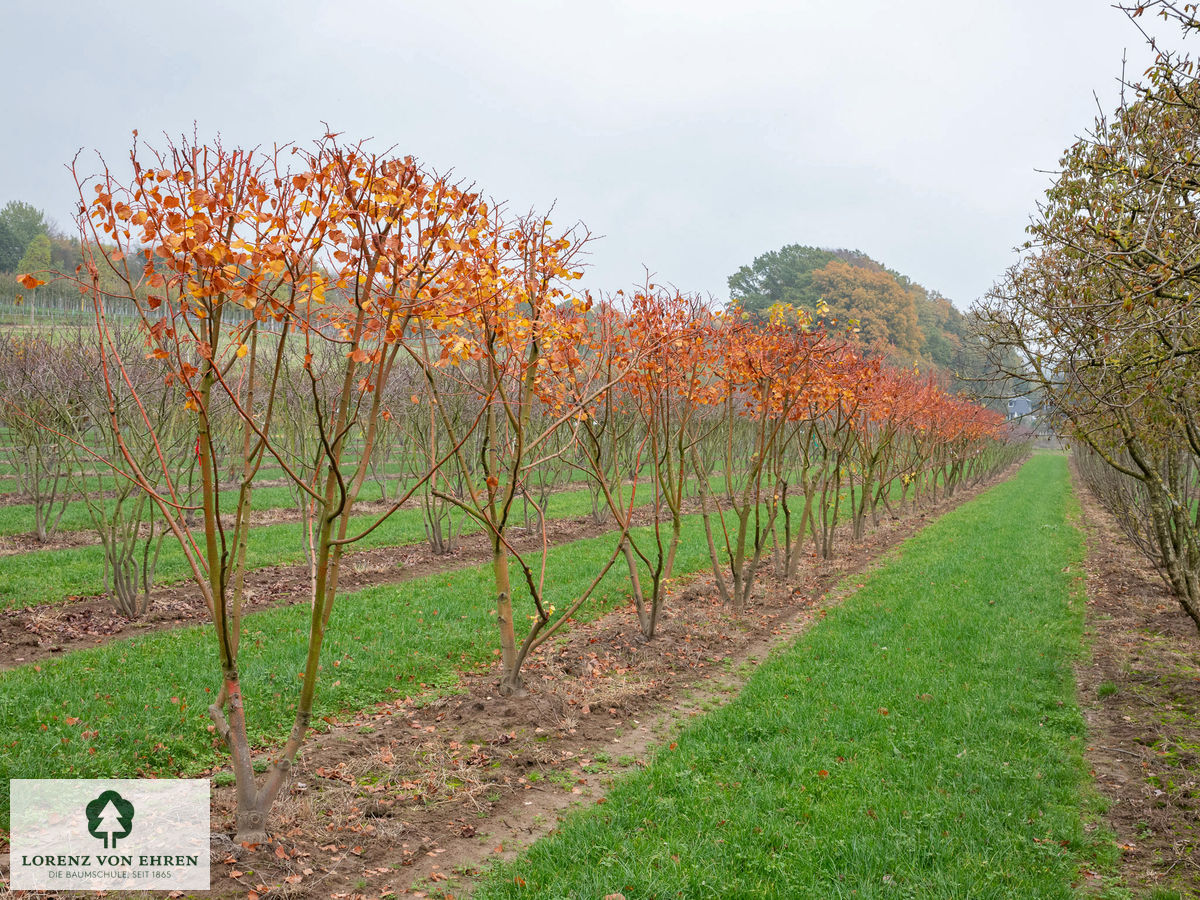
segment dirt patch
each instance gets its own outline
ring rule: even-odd
[[[1088,725],[1089,743],[1085,756],[1098,789],[1110,804],[1105,818],[1116,833],[1122,853],[1121,869],[1128,886],[1141,896],[1159,887],[1180,891],[1188,898],[1200,898],[1200,636],[1155,569],[1126,539],[1115,521],[1076,477],[1087,541],[1087,632],[1091,652],[1077,668],[1078,697]]]

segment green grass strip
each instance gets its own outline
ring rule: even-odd
[[[0,537],[33,532],[35,525],[33,504],[12,504],[7,506],[0,506]],[[253,495],[253,509],[264,510],[296,507],[295,493],[286,486],[256,488]],[[94,527],[86,504],[80,500],[68,502],[58,527],[55,537],[67,532],[89,531]],[[236,490],[222,492],[222,511],[232,514],[236,509],[238,496]],[[364,483],[361,499],[371,501],[379,499],[380,493],[379,487],[372,482]],[[105,498],[99,501],[106,509],[115,503],[111,498]]]
[[[30,552],[0,557],[0,609],[60,602],[68,597],[97,595],[104,592],[103,548],[97,544],[82,547]],[[247,564],[250,569],[301,562],[304,558],[302,524],[293,522],[252,528],[247,553]],[[418,543],[426,539],[423,512],[418,508],[404,508],[396,512],[364,539],[353,545],[353,551]],[[163,585],[185,580],[191,576],[184,555],[172,536],[164,541],[156,572],[156,584]],[[588,515],[592,509],[590,491],[577,490],[552,494],[547,504],[547,517],[552,520]],[[351,532],[366,528],[375,520],[375,516],[353,516]],[[462,535],[480,530],[472,520],[463,521]],[[644,486],[639,491],[639,497],[650,503],[653,496],[651,488]],[[513,523],[523,524],[519,503]],[[537,521],[531,511],[531,522]]]
[[[35,530],[34,504],[30,503],[0,505],[0,536],[29,533]],[[253,494],[253,506],[255,510],[265,510],[295,507],[296,491],[286,485],[256,487]],[[81,500],[70,500],[58,525],[58,532],[85,531],[93,527],[86,504]],[[378,500],[382,497],[381,487],[373,477],[368,477],[358,498],[367,503]],[[118,487],[118,481],[109,475],[98,478],[89,478],[87,486],[91,492],[112,490]],[[236,509],[238,490],[226,488],[221,493],[223,513],[233,513]],[[267,481],[281,478],[284,473],[279,469],[262,469],[256,476],[255,481]],[[409,480],[396,474],[386,478],[389,491],[395,497],[397,482]],[[389,464],[388,470],[398,472],[403,468],[400,464]],[[112,501],[104,499],[105,506]]]
[[[105,592],[103,547],[96,544],[82,547],[34,551],[0,557],[0,609],[59,603],[70,597],[99,595]],[[296,564],[305,560],[303,524],[293,522],[252,527],[247,549],[247,567],[252,570],[274,565]],[[408,506],[393,513],[382,525],[351,547],[351,553],[377,548],[417,544],[427,539],[422,509]],[[589,515],[592,510],[591,492],[585,489],[552,493],[546,505],[547,520],[561,520]],[[164,540],[156,571],[155,583],[160,586],[184,581],[192,576],[184,556],[175,539],[169,534]],[[375,521],[375,515],[362,515],[351,518],[351,534],[362,530]],[[643,481],[638,490],[638,507],[653,502],[653,487]],[[479,525],[455,511],[455,522],[462,518],[461,535],[479,532]],[[510,524],[522,525],[526,522],[523,501],[516,501]],[[253,507],[260,510],[259,496],[289,490],[285,487],[257,490]],[[364,500],[378,499],[379,487],[367,484],[363,490]],[[531,504],[528,508],[528,522],[536,526],[536,515]]]
[[[769,657],[731,704],[692,724],[644,770],[618,783],[603,805],[582,810],[515,862],[492,869],[477,898],[595,898],[618,892],[630,898],[1068,898],[1082,858],[1091,852],[1081,818],[1086,773],[1081,758],[1085,727],[1074,697],[1071,664],[1080,647],[1084,603],[1075,579],[1084,551],[1081,535],[1065,518],[1074,507],[1063,457],[1034,458],[1012,479],[939,520],[904,544],[901,553],[792,646]]]
[[[35,530],[34,505],[29,503],[0,506],[0,536],[30,533]],[[295,507],[295,491],[286,485],[256,487],[253,496],[253,507],[257,511]],[[56,533],[90,530],[93,526],[85,503],[81,500],[68,501]],[[408,484],[410,479],[402,476],[404,469],[403,464],[395,463],[385,466],[388,474],[385,479],[390,496],[395,497],[400,484]],[[370,475],[363,485],[358,499],[364,502],[373,502],[382,498],[382,490],[378,481]],[[238,494],[236,489],[222,490],[222,511],[232,514],[236,509]],[[90,490],[110,490],[118,487],[115,479],[105,476],[102,481],[94,478],[89,480]],[[257,474],[256,481],[279,479],[284,473],[279,469],[263,469]],[[570,472],[567,483],[580,483],[586,480],[581,472]]]
[[[188,627],[139,637],[0,672],[0,822],[7,823],[8,779],[48,777],[122,777],[195,774],[225,759],[208,730],[207,708],[220,681],[211,627]],[[315,716],[365,708],[378,701],[417,694],[426,686],[449,688],[462,670],[491,663],[498,643],[490,564],[358,591],[338,598],[323,649],[323,673],[318,688]],[[310,608],[300,605],[246,615],[241,642],[241,675],[250,735],[257,746],[283,738],[293,716],[303,663]],[[562,610],[585,589],[613,549],[613,534],[567,544],[549,551],[547,600]],[[627,599],[628,569],[621,563],[610,570],[592,601],[575,616],[583,622]],[[677,574],[698,571],[709,564],[699,516],[688,519],[676,563]],[[533,606],[523,590],[515,595],[518,632]]]

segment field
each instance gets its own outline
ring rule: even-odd
[[[1076,671],[1088,682],[1087,590],[1080,512],[1061,456],[1044,453],[974,499],[943,502],[932,525],[905,517],[876,531],[837,564],[816,566],[798,591],[771,577],[751,616],[730,617],[716,598],[698,517],[687,523],[660,645],[650,657],[628,637],[628,583],[612,572],[561,638],[529,662],[530,697],[495,708],[492,651],[474,638],[490,619],[477,597],[486,593],[490,567],[464,567],[353,592],[342,599],[355,614],[331,630],[325,645],[327,677],[316,708],[321,733],[303,754],[268,858],[232,846],[214,876],[217,895],[322,896],[394,891],[449,897],[473,885],[477,897],[847,896],[984,897],[1127,896],[1120,859],[1142,855],[1141,887],[1159,884],[1136,844],[1151,838],[1146,821],[1109,820],[1104,774],[1094,783],[1091,766],[1121,764],[1121,755],[1091,746],[1109,725],[1084,724],[1124,689],[1076,686]],[[231,815],[227,768],[206,724],[205,627],[190,625],[50,657],[0,673],[4,699],[5,766],[27,778],[123,774],[214,777],[217,815]],[[255,709],[250,738],[265,754],[295,706],[281,676],[303,653],[303,607],[286,606],[250,613],[244,621],[243,681],[249,694],[276,699]],[[612,541],[601,534],[553,549],[575,565],[555,593],[567,597],[584,589]],[[1172,817],[1159,812],[1156,827],[1176,831],[1190,810],[1187,788],[1174,777]],[[1190,724],[1175,717],[1174,754],[1150,758],[1186,768]],[[1149,725],[1145,706],[1127,733]],[[1158,885],[1154,897],[1189,896]]]
[[[673,4],[315,4],[283,19],[263,4],[240,4],[236,20],[166,3],[133,21],[127,4],[9,4],[4,59],[25,76],[7,94],[0,195],[0,897],[204,900],[1200,900],[1200,57],[1200,2],[989,4]]]
[[[826,306],[723,307],[657,284],[602,299],[572,290],[588,235],[495,207],[464,185],[408,159],[364,154],[328,134],[309,155],[179,145],[124,184],[112,172],[87,208],[102,268],[82,288],[92,327],[10,329],[1,340],[0,407],[0,823],[18,848],[25,809],[8,778],[202,779],[212,784],[213,895],[346,900],[400,895],[506,897],[1093,897],[1168,900],[1194,893],[1195,661],[1176,623],[1112,616],[1155,635],[1125,669],[1119,649],[1138,642],[1097,613],[1107,585],[1084,535],[1104,507],[1163,574],[1187,614],[1197,470],[1190,455],[1167,455],[1160,475],[1136,445],[1123,464],[1097,442],[1071,452],[1033,452],[1038,435],[837,320]],[[107,846],[129,815],[88,811]],[[820,279],[849,277],[850,264],[823,251]],[[1125,686],[1136,672],[1150,673],[1166,696]],[[1155,721],[1131,699],[1149,695],[1170,714]]]

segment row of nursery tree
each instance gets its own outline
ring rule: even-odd
[[[1128,83],[1120,106],[1065,152],[1059,175],[1037,210],[1023,256],[979,307],[981,333],[1005,372],[1041,395],[1044,411],[1072,436],[1080,470],[1135,543],[1162,569],[1183,608],[1200,629],[1200,89],[1193,59],[1152,42],[1158,59],[1140,83]],[[1182,28],[1185,38],[1200,32],[1194,6],[1158,0],[1125,10],[1134,21],[1149,11]]]
[[[185,144],[154,152],[135,146],[129,181],[109,172],[77,181],[87,214],[80,221],[89,258],[76,273],[58,274],[92,302],[95,326],[86,337],[15,341],[5,349],[4,391],[41,398],[26,413],[9,415],[10,434],[20,434],[22,421],[56,437],[76,471],[110,472],[134,487],[184,552],[212,617],[223,683],[210,715],[230,752],[239,795],[239,840],[262,840],[265,819],[308,730],[321,653],[346,552],[404,504],[422,504],[435,543],[449,514],[472,518],[490,541],[497,617],[503,693],[520,692],[522,662],[589,598],[554,596],[554,574],[513,545],[521,503],[543,510],[548,493],[575,479],[589,486],[596,517],[612,523],[612,551],[592,587],[614,566],[627,573],[641,631],[653,638],[687,515],[702,519],[717,589],[735,610],[744,608],[765,568],[793,576],[805,555],[831,553],[839,516],[848,517],[855,536],[883,512],[944,496],[1007,465],[1023,453],[995,414],[947,394],[933,379],[890,367],[845,337],[814,327],[805,314],[782,305],[756,318],[653,285],[601,298],[572,292],[586,232],[557,228],[543,215],[517,215],[408,158],[376,153],[327,134],[310,149],[289,148],[271,153]],[[238,665],[238,643],[256,474],[276,469],[296,494],[309,554],[312,596],[310,631],[293,727],[260,782],[253,772]],[[352,520],[363,487],[389,459],[404,463],[381,502]],[[137,306],[142,320],[138,332],[111,326],[104,311],[112,303]],[[30,392],[14,384],[59,365],[65,374]]]

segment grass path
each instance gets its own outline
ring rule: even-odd
[[[868,898],[1072,898],[1081,865],[1111,865],[1108,841],[1086,835],[1081,809],[1087,802],[1083,721],[1073,696],[1072,660],[1080,648],[1084,604],[1078,582],[1084,541],[1066,517],[1075,507],[1062,457],[1038,455],[1018,475],[928,526],[823,622],[761,666],[735,701],[690,726],[643,771],[616,785],[603,804],[583,810],[512,863],[493,869],[477,898],[707,897]]]
[[[58,603],[70,597],[99,595],[105,592],[103,548],[97,544],[78,547],[28,552],[0,557],[0,609]],[[251,570],[274,565],[296,564],[304,561],[303,524],[297,521],[252,527],[247,552],[247,567]],[[368,536],[352,546],[351,553],[377,548],[421,543],[427,538],[423,511],[417,506],[407,506],[398,510]],[[166,535],[158,561],[155,584],[162,586],[186,580],[192,576],[184,555],[173,536]],[[551,494],[545,510],[548,519],[562,519],[587,515],[592,509],[590,491],[577,489]],[[351,517],[351,532],[363,530],[375,521],[377,515],[365,514]],[[481,530],[475,522],[464,517],[459,534],[468,535]],[[639,492],[640,506],[652,501],[652,493],[644,488]],[[518,514],[516,520],[519,525],[524,521]],[[286,488],[268,489],[286,492]],[[377,489],[368,496],[377,497]]]

